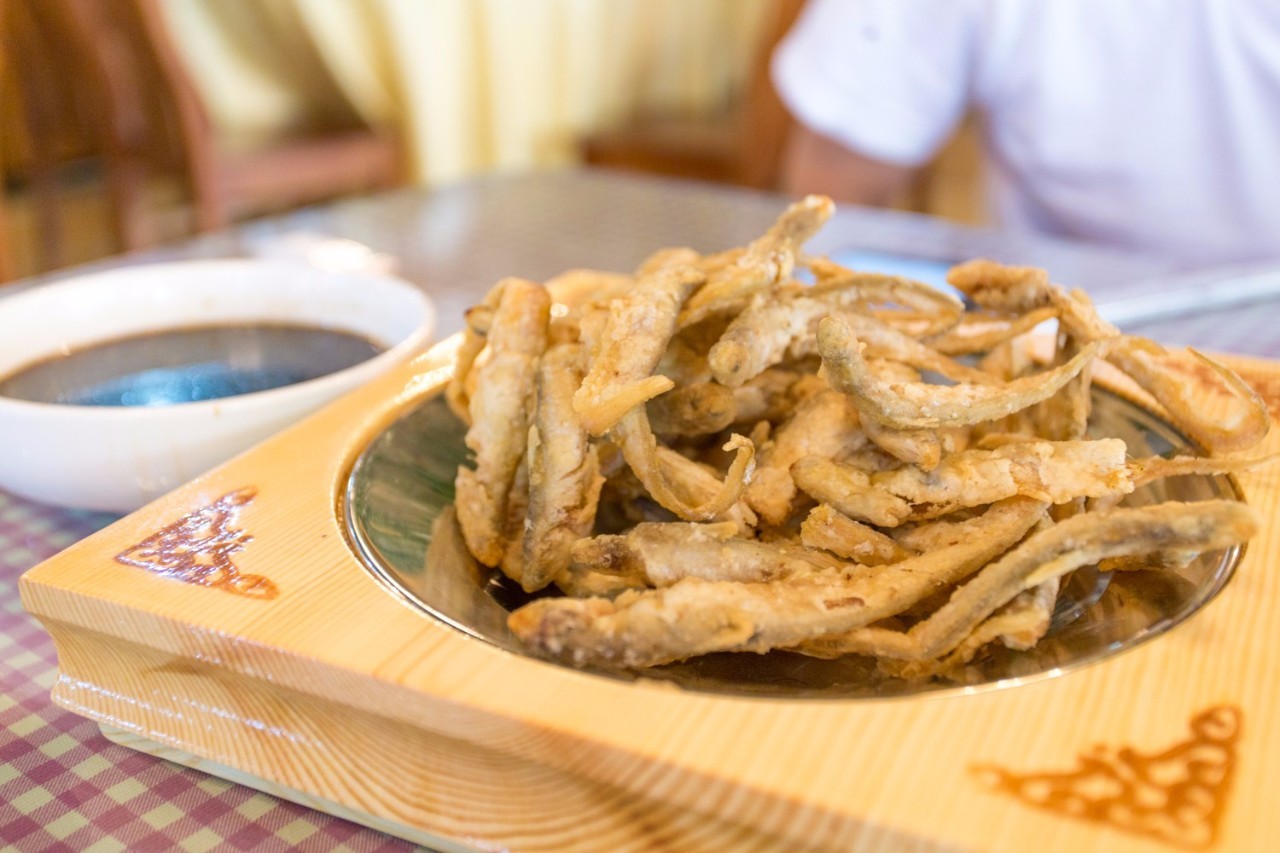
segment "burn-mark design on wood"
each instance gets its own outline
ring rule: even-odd
[[[1207,709],[1190,720],[1191,738],[1159,753],[1143,754],[1129,747],[1096,746],[1079,756],[1077,769],[1061,772],[1018,773],[996,766],[976,766],[971,769],[991,790],[1012,796],[1026,804],[1065,816],[1098,823],[1142,835],[1179,847],[1201,849],[1213,845],[1232,780],[1242,719],[1240,709],[1224,705]]]
[[[116,556],[118,562],[144,569],[157,575],[253,598],[270,599],[277,597],[278,587],[269,579],[261,575],[242,574],[232,561],[232,556],[242,550],[254,538],[237,526],[240,510],[255,498],[258,491],[250,486],[227,494],[213,503],[186,516]]]

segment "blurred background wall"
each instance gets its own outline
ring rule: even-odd
[[[298,205],[404,185],[432,187],[490,172],[560,167],[580,162],[772,189],[789,122],[767,79],[768,54],[804,4],[801,0],[0,0],[0,160],[5,192],[0,205],[0,281],[141,247]],[[973,220],[978,208],[969,197],[976,160],[964,138],[940,159],[961,166],[936,169],[898,205]]]

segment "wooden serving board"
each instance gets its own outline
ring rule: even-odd
[[[606,679],[522,657],[477,641],[406,605],[362,567],[340,522],[345,481],[356,457],[392,420],[441,387],[456,341],[447,343],[33,569],[21,579],[22,599],[57,642],[61,672],[54,701],[113,728],[115,738],[428,844],[515,851],[901,849],[1083,850],[1262,849],[1280,841],[1280,720],[1280,514],[1280,465],[1239,477],[1247,498],[1269,520],[1223,593],[1165,636],[1068,674],[1010,688],[947,691],[914,698],[816,701],[739,698],[685,692],[660,684]],[[1230,359],[1265,395],[1280,418],[1280,364]],[[1273,430],[1264,452],[1280,450],[1280,430]]]

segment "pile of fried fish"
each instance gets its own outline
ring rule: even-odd
[[[990,644],[1029,650],[1046,634],[1064,577],[1085,565],[1111,570],[1176,566],[1253,536],[1259,523],[1248,505],[1230,499],[1123,506],[1121,501],[1141,485],[1171,475],[1227,473],[1266,461],[1244,457],[1268,433],[1269,415],[1258,395],[1232,371],[1195,351],[1168,351],[1149,340],[1123,334],[1100,317],[1083,291],[1060,288],[1040,269],[976,260],[952,268],[947,279],[966,301],[906,278],[851,270],[800,249],[835,210],[826,197],[811,196],[790,206],[767,232],[746,247],[705,256],[685,247],[660,250],[630,275],[575,269],[545,284],[505,278],[470,312],[446,399],[465,424],[474,463],[457,471],[456,514],[468,551],[532,592],[554,584],[564,595],[538,598],[510,614],[509,627],[534,652],[583,666],[641,668],[714,652],[787,650],[813,656],[870,655],[887,675],[922,680],[957,670]],[[1200,454],[1132,459],[1120,438],[1087,438],[1093,371],[1100,361],[1128,376],[1154,408],[1202,448]],[[1033,356],[1031,331],[1057,327],[1050,344]],[[1199,369],[1201,387],[1189,381],[1188,364]]]

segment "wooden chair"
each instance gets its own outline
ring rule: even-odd
[[[49,78],[72,97],[76,127],[90,142],[101,167],[117,244],[126,251],[157,242],[153,203],[148,194],[156,179],[175,181],[190,204],[190,231],[209,231],[249,215],[392,186],[402,181],[402,157],[397,140],[386,129],[364,126],[324,127],[235,149],[217,136],[205,105],[170,36],[160,0],[12,0],[33,23],[31,51],[24,63],[24,77]],[[38,102],[48,94],[30,91],[26,100]],[[40,74],[26,75],[26,64],[40,65]],[[33,136],[48,132],[46,127],[34,126]],[[37,137],[33,151],[42,147]]]
[[[745,97],[730,112],[706,119],[690,120],[662,116],[646,118],[627,127],[589,137],[582,142],[583,157],[589,164],[722,182],[764,189],[776,188],[781,158],[792,120],[772,86],[768,72],[772,51],[794,22],[804,5],[803,0],[772,0],[754,60]]]
[[[4,81],[4,142],[13,145],[3,153],[5,196],[13,187],[21,190],[36,239],[27,254],[37,253],[43,258],[58,261],[63,258],[62,230],[59,224],[59,168],[63,162],[77,159],[83,148],[75,144],[69,89],[62,84],[47,58],[56,47],[49,44],[28,3],[0,1],[0,81]],[[11,278],[18,266],[18,240],[12,228],[15,216],[6,208],[1,239],[5,248],[3,280]]]

